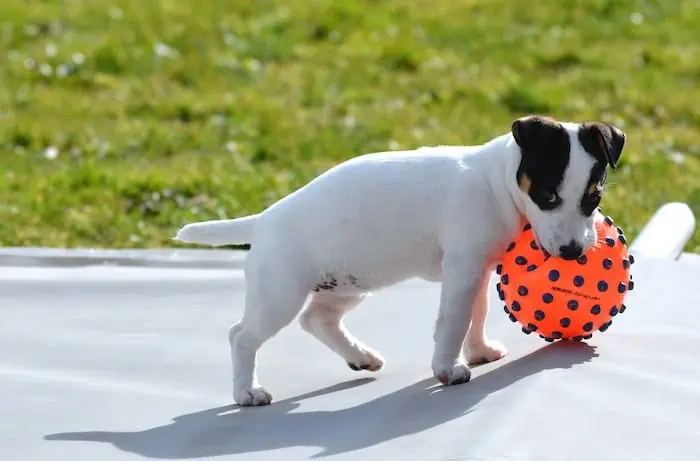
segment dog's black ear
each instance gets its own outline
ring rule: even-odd
[[[618,128],[609,124],[598,122],[588,122],[581,125],[579,132],[579,140],[586,151],[601,161],[606,162],[612,169],[616,169],[626,141],[626,134]]]
[[[515,141],[522,149],[526,150],[530,147],[536,144],[542,144],[543,141],[550,139],[553,132],[560,132],[562,128],[559,122],[551,118],[538,115],[529,115],[515,120],[512,124],[511,128],[511,132]]]

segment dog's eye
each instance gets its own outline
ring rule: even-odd
[[[539,190],[539,191],[532,193],[531,197],[536,204],[543,210],[552,210],[558,207],[561,203],[561,199],[557,193],[555,192],[544,190]]]
[[[598,192],[597,193],[591,194],[584,197],[581,203],[581,208],[585,216],[590,216],[596,210],[602,199],[602,193]]]
[[[600,202],[602,198],[602,194],[598,192],[590,195],[587,198],[588,203],[595,204],[596,207]]]
[[[559,199],[558,195],[555,192],[543,191],[540,195],[542,201],[550,205],[553,205],[557,203]]]

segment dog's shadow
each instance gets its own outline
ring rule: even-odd
[[[95,431],[49,434],[44,439],[58,441],[85,441],[110,443],[122,450],[150,458],[173,459],[197,458],[275,450],[291,447],[318,447],[322,450],[313,457],[321,457],[365,448],[400,437],[421,432],[468,414],[483,399],[493,392],[503,389],[524,378],[549,369],[562,369],[586,362],[597,356],[593,347],[584,343],[558,342],[544,347],[528,355],[504,364],[476,377],[468,384],[451,387],[436,386],[432,378],[414,384],[353,407],[326,411],[290,412],[300,406],[299,402],[314,397],[355,387],[374,381],[368,378],[355,380],[278,402],[264,408],[241,408],[234,405],[214,408],[175,417],[169,424],[135,432],[117,432]]]

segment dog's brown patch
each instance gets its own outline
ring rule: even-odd
[[[530,192],[531,185],[532,183],[530,177],[525,174],[524,174],[518,179],[519,186],[522,191],[527,194]]]

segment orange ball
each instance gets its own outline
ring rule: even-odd
[[[501,264],[496,267],[500,278],[497,288],[500,299],[506,303],[504,309],[511,321],[521,323],[523,333],[536,333],[549,342],[559,339],[568,339],[578,341],[591,338],[595,331],[605,332],[610,326],[614,317],[625,312],[624,297],[635,287],[629,270],[635,259],[629,253],[623,232],[609,216],[596,223],[597,241],[588,251],[576,260],[568,260],[552,257],[538,247],[531,226],[526,224],[519,238],[507,247]]]

